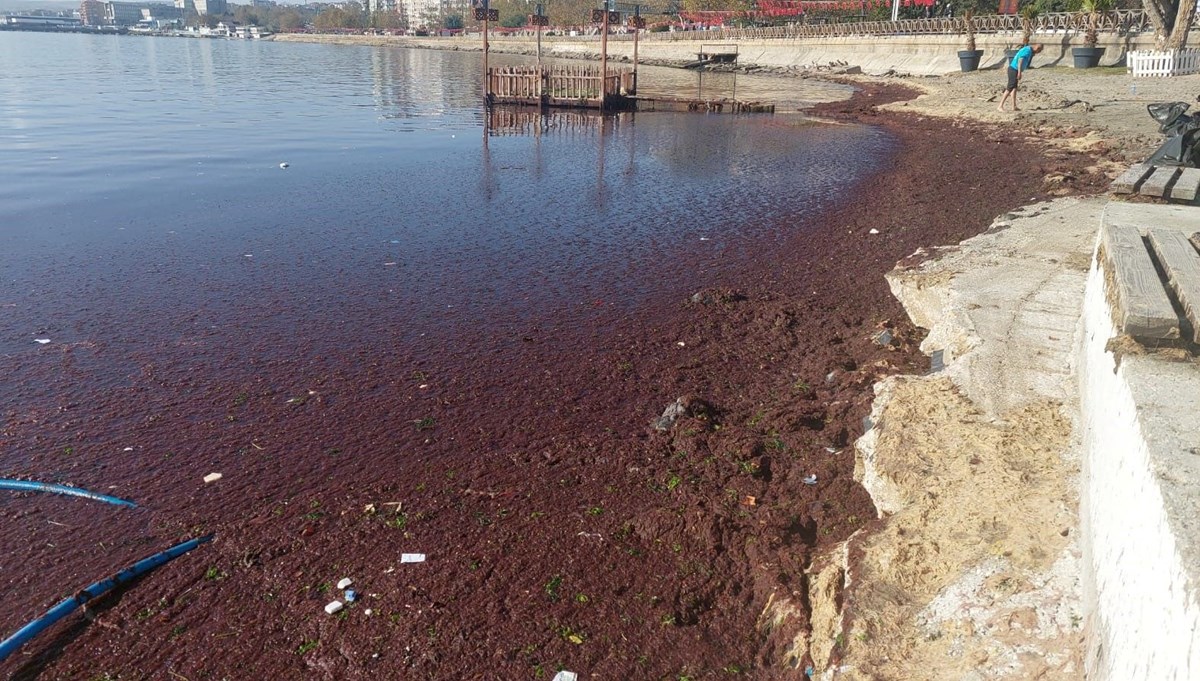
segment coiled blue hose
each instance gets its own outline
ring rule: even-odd
[[[118,586],[131,581],[143,574],[213,539],[212,534],[178,544],[166,550],[143,559],[107,579],[94,583],[56,605],[41,617],[28,624],[0,643],[0,663],[4,660],[23,644],[60,620],[80,606]]]
[[[6,479],[0,479],[0,489],[6,489],[20,491],[33,491],[46,492],[79,497],[132,508],[137,508],[137,503],[115,497],[98,493],[83,489],[59,484],[30,481]]]

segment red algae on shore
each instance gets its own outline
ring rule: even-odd
[[[1,667],[14,678],[229,679],[309,677],[335,679],[549,679],[562,667],[589,679],[778,678],[785,648],[806,623],[802,617],[765,636],[756,624],[771,593],[806,594],[806,568],[815,551],[844,539],[875,516],[869,497],[853,480],[852,440],[861,434],[875,381],[888,373],[924,371],[917,334],[888,290],[882,274],[918,247],[954,243],[984,230],[995,216],[1044,195],[1043,176],[1068,171],[1081,191],[1098,187],[1085,155],[1047,154],[1012,130],[959,127],[943,121],[874,111],[874,104],[912,96],[901,87],[869,86],[848,102],[822,105],[814,113],[884,126],[898,141],[897,153],[847,201],[800,228],[779,217],[785,237],[716,287],[684,300],[661,301],[594,328],[544,323],[495,339],[490,355],[354,356],[332,367],[265,361],[237,381],[208,382],[187,364],[146,367],[139,422],[130,425],[136,470],[122,472],[144,507],[135,511],[83,508],[64,499],[2,499],[10,603],[0,625],[10,631],[62,594],[183,537],[215,531],[218,540],[92,608],[91,619],[57,627]],[[62,433],[39,433],[37,414],[8,415],[0,439],[10,442],[94,441],[108,430],[100,407]],[[82,453],[67,460],[36,456],[15,473],[95,474],[105,457]],[[348,575],[362,598],[332,617],[321,608],[342,594],[332,585]],[[170,441],[173,452],[237,452],[213,457],[145,455],[145,444]],[[680,397],[684,414],[663,431],[652,422]],[[686,276],[689,262],[664,264],[664,275]],[[895,341],[883,347],[871,339],[879,329],[890,328]],[[400,553],[425,553],[425,563],[400,563]],[[100,393],[78,397],[115,410]],[[216,483],[199,482],[211,471],[224,474]]]

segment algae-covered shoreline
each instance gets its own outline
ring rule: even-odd
[[[454,370],[394,364],[414,385],[371,385],[373,407],[349,407],[366,374],[354,370],[326,379],[301,407],[333,412],[335,421],[387,423],[390,405],[432,385],[438,404],[421,437],[456,457],[420,455],[401,468],[365,469],[353,463],[299,460],[305,481],[265,481],[262,489],[239,488],[256,503],[228,506],[194,491],[155,499],[170,514],[142,513],[129,522],[157,535],[217,531],[203,568],[177,564],[95,610],[96,626],[76,626],[6,664],[17,675],[209,678],[301,674],[332,678],[527,678],[563,666],[586,676],[621,678],[723,677],[776,678],[780,668],[808,662],[792,642],[810,628],[805,606],[770,631],[757,616],[770,599],[806,592],[810,559],[871,522],[872,502],[854,480],[851,446],[873,401],[872,384],[887,375],[925,371],[917,332],[889,291],[883,275],[917,248],[954,243],[985,230],[995,217],[1040,197],[1098,190],[1105,180],[1093,146],[1047,149],[1012,127],[948,126],[938,119],[884,110],[902,108],[913,92],[893,84],[867,84],[851,100],[815,107],[816,115],[883,126],[898,140],[896,155],[848,200],[745,266],[741,275],[690,300],[665,301],[605,329],[527,329],[504,360]],[[239,417],[265,425],[263,444],[279,452],[304,452],[303,413],[282,410],[267,368],[265,382],[249,391],[222,386],[205,399],[239,405]],[[169,435],[199,442],[211,434],[148,394],[146,410],[169,416],[139,429],[144,442]],[[321,614],[331,575],[354,574],[367,598],[342,620]],[[675,397],[685,397],[686,415],[664,433],[646,426]],[[4,434],[14,444],[42,441],[37,419],[17,417]],[[7,503],[14,532],[30,531],[45,518]],[[346,428],[357,447],[382,447],[387,433]],[[537,395],[543,411],[511,411],[504,395]],[[398,554],[418,545],[431,557],[420,568],[398,564]],[[23,604],[32,607],[60,589],[31,584]],[[50,501],[58,519],[79,513]],[[881,346],[875,339],[886,328],[894,340]],[[50,559],[30,551],[29,562]]]

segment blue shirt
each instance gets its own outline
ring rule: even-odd
[[[1014,56],[1010,64],[1010,68],[1018,71],[1022,71],[1028,69],[1033,56],[1033,51],[1031,46],[1027,45],[1019,49]]]

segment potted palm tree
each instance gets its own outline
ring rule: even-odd
[[[963,13],[963,25],[966,36],[966,49],[958,52],[960,63],[961,72],[969,72],[977,70],[983,51],[976,49],[976,38],[973,12],[968,10]]]
[[[1072,55],[1074,68],[1089,68],[1097,66],[1106,48],[1097,47],[1098,37],[1098,25],[1101,14],[1112,7],[1112,0],[1076,0],[1073,4],[1078,11],[1086,15],[1086,27],[1084,37],[1084,47],[1072,47]]]

